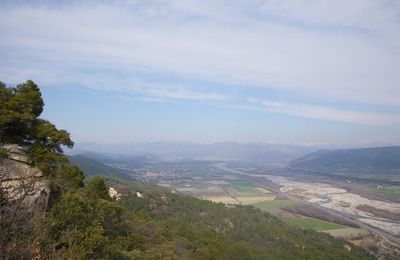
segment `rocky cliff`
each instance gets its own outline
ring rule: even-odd
[[[0,158],[0,186],[4,197],[10,201],[17,202],[24,208],[36,211],[37,210],[46,208],[50,193],[50,182],[37,167],[33,167],[30,159],[27,153],[27,148],[9,144],[1,146],[2,150],[7,152],[4,158]]]

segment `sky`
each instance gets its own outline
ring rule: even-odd
[[[43,117],[52,121],[60,128],[67,129],[76,142],[123,143],[141,141],[188,141],[206,143],[231,141],[308,144],[400,144],[400,1],[394,0],[264,0],[237,1],[233,0],[183,0],[49,1],[0,0],[0,61],[0,80],[11,86],[31,79],[40,86],[46,105]]]

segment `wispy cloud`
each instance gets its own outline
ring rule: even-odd
[[[139,92],[153,97],[168,99],[187,100],[202,101],[225,100],[229,98],[228,96],[220,94],[213,92],[207,91],[191,90],[184,87],[179,87],[159,86],[155,88],[153,86],[149,88],[145,87],[136,90]]]
[[[167,99],[187,101],[220,101],[229,100],[231,97],[225,94],[205,88],[167,83],[154,82],[142,78],[120,75],[119,77],[115,77],[108,75],[100,75],[95,78],[85,78],[80,82],[85,86],[89,88],[100,90],[115,91],[125,93],[129,95],[137,94],[149,98],[148,100],[157,99]]]
[[[400,123],[400,119],[397,114],[388,114],[369,112],[363,112],[334,108],[325,106],[321,106],[305,104],[297,104],[268,100],[264,100],[256,98],[249,98],[248,102],[254,106],[249,106],[243,108],[245,109],[249,109],[253,108],[260,111],[266,110],[267,111],[301,117],[326,120],[331,121],[369,125],[388,126],[398,125]]]
[[[68,84],[124,93],[136,93],[149,100],[180,100],[210,102],[232,102],[226,105],[251,109],[259,109],[304,117],[344,122],[383,125],[399,121],[397,115],[322,106],[304,105],[300,99],[290,103],[283,103],[276,100],[251,100],[250,90],[266,91],[270,89],[304,97],[332,102],[390,106],[395,111],[399,111],[400,89],[400,15],[400,5],[399,1],[363,0],[341,1],[281,1],[277,0],[261,1],[200,1],[184,0],[162,1],[121,1],[112,2],[106,1],[65,2],[37,1],[33,4],[25,4],[21,1],[4,3],[0,24],[0,57],[2,61],[0,76],[2,80],[15,83],[30,78],[47,85]],[[198,84],[186,84],[183,79],[188,79]],[[173,80],[164,82],[165,75]]]

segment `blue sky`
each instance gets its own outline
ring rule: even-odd
[[[90,1],[0,1],[1,14],[0,21],[0,80],[12,85],[32,78],[41,88],[46,102],[45,117],[71,132],[73,139],[79,142],[190,141],[206,143],[227,141],[314,144],[350,144],[354,145],[371,143],[400,144],[400,2],[385,0],[316,1],[312,0],[284,1],[273,0],[267,1],[194,1],[190,0],[152,1]]]

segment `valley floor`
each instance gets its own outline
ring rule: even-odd
[[[278,216],[289,223],[302,228],[313,229],[318,231],[327,232],[334,236],[343,238],[368,247],[373,247],[376,243],[382,248],[397,251],[400,246],[400,203],[390,202],[366,198],[331,184],[298,180],[285,176],[272,175],[268,173],[262,174],[253,174],[243,170],[228,168],[223,162],[215,165],[222,173],[203,176],[196,176],[189,181],[177,182],[161,182],[160,184],[199,198],[216,202],[221,202],[228,205],[232,204],[251,205]],[[326,220],[318,214],[305,216],[302,212],[297,212],[298,208],[307,206],[316,207],[324,210],[339,221]]]

